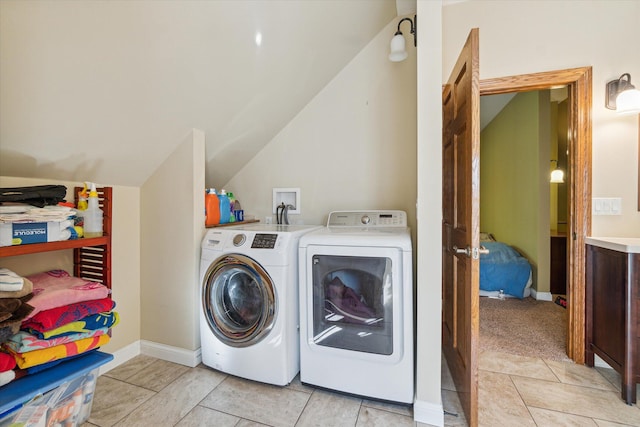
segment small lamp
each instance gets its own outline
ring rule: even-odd
[[[556,167],[551,173],[550,179],[550,183],[564,183],[564,173],[562,170],[558,168],[558,161],[556,160],[551,160],[551,162],[555,162],[556,163]]]
[[[640,113],[640,91],[636,89],[631,83],[630,73],[625,73],[618,79],[608,82],[606,86],[606,108],[614,110],[620,114],[627,114]]]
[[[408,57],[405,46],[405,40],[403,34],[400,30],[401,22],[407,21],[411,23],[410,33],[414,35],[414,46],[417,46],[417,16],[414,15],[413,21],[409,18],[404,18],[399,21],[398,25],[397,30],[392,39],[390,45],[390,49],[389,60],[393,62],[398,62],[402,61]]]

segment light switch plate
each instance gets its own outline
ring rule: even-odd
[[[592,215],[622,215],[622,198],[592,198]]]

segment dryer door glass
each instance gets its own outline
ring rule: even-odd
[[[218,259],[212,263],[204,277],[202,301],[205,317],[211,330],[223,343],[235,347],[243,347],[254,344],[263,339],[273,326],[275,309],[275,292],[273,282],[263,267],[250,257],[238,254],[228,254]]]
[[[393,301],[392,260],[385,257],[336,256],[331,255],[314,255],[312,265],[313,287],[313,340],[316,345],[389,356],[393,351]]]

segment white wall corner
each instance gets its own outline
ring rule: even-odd
[[[432,426],[443,427],[444,425],[444,412],[442,404],[435,404],[431,402],[422,401],[416,400],[413,405],[414,421]]]
[[[534,299],[544,301],[552,301],[552,294],[549,292],[539,292],[532,288],[531,291],[531,295]]]
[[[141,354],[176,363],[190,367],[194,367],[201,363],[202,359],[201,354],[201,348],[197,348],[196,350],[190,350],[144,340],[141,340]]]
[[[110,354],[114,355],[114,359],[104,365],[100,366],[99,375],[104,374],[139,355],[141,352],[140,346],[140,341],[136,341]]]

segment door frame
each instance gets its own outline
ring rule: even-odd
[[[585,364],[585,238],[591,235],[592,134],[591,112],[592,102],[592,67],[584,67],[512,76],[480,80],[480,95],[486,95],[543,90],[566,85],[568,89],[568,168],[571,178],[568,190],[568,211],[569,215],[567,241],[567,299],[568,318],[566,347],[568,356],[578,364]]]

